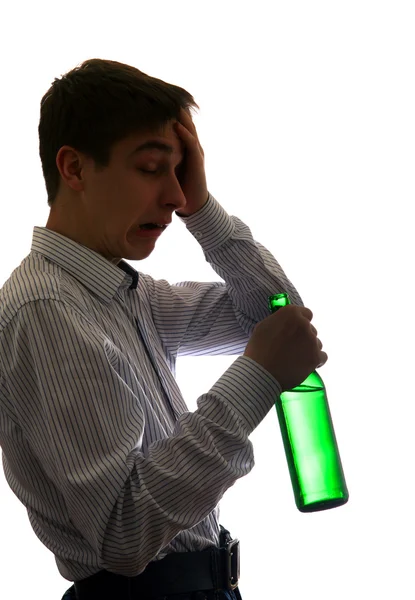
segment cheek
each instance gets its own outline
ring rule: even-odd
[[[90,189],[95,197],[99,202],[99,198],[105,198],[110,195],[114,186],[114,179],[109,172],[104,171],[97,174],[92,178],[91,183]]]
[[[100,198],[102,203],[109,207],[111,205],[117,206],[127,196],[131,193],[132,185],[132,179],[129,175],[110,172],[112,173],[106,173],[97,180],[96,191]]]

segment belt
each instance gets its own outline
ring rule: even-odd
[[[151,562],[141,574],[135,577],[127,577],[104,570],[74,584],[77,600],[120,600],[147,600],[172,594],[190,593],[195,591],[220,590],[234,590],[238,585],[240,564],[239,553],[239,539],[232,540],[228,531],[221,527],[221,537],[224,542],[223,546],[219,548],[215,547],[199,552],[173,553],[158,561]]]

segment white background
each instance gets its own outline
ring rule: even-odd
[[[231,216],[235,215],[248,224],[255,238],[275,255],[315,316],[313,320],[330,358],[320,372],[325,381],[350,494],[347,506],[315,514],[301,514],[295,507],[275,410],[271,411],[252,435],[257,466],[227,492],[223,500],[221,520],[241,542],[241,590],[244,600],[415,599],[412,550],[414,533],[413,436],[414,367],[413,246],[414,161],[415,155],[414,30],[413,2],[398,1],[243,1],[84,2],[29,2],[10,5],[2,11],[0,121],[1,141],[0,286],[30,251],[34,225],[45,226],[49,213],[38,153],[37,131],[40,100],[52,81],[89,57],[106,58],[128,63],[149,74],[189,90],[202,110],[193,117],[205,152],[208,189]],[[0,471],[0,597],[9,600],[59,600],[71,583],[59,576],[52,553],[42,545],[30,527],[25,508],[10,489]],[[200,246],[175,215],[173,223],[159,241],[152,256],[141,262],[130,262],[136,269],[171,282],[220,279],[205,260]],[[192,411],[199,396],[207,391],[237,357],[182,358],[178,363],[178,382]]]

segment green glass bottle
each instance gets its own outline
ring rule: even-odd
[[[276,402],[276,407],[296,504],[300,512],[311,512],[324,510],[340,506],[346,503],[349,497],[336,439],[324,384],[318,373],[314,370],[302,384],[288,391],[284,391]],[[269,297],[269,308],[272,313],[291,303],[287,294],[278,294]]]

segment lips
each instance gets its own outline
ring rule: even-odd
[[[135,235],[141,237],[145,237],[156,238],[160,236],[164,231],[164,229],[162,228],[146,229],[140,229],[140,228],[136,230]]]
[[[143,225],[153,224],[158,225],[162,225],[164,228],[168,226],[171,222],[171,220],[155,219],[156,220],[151,220],[141,224],[138,226],[140,227]]]

